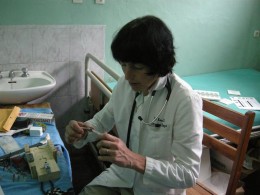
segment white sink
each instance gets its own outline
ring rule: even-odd
[[[22,73],[21,71],[15,71],[15,76],[11,81],[11,78],[9,78],[9,71],[5,71],[0,73],[0,86],[0,104],[19,104],[26,103],[41,97],[45,95],[49,92],[55,87],[56,83],[56,81],[48,72],[44,71],[28,71],[29,75],[28,77],[21,77]]]

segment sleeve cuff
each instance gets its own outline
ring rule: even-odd
[[[148,175],[152,174],[152,172],[154,165],[154,161],[153,163],[154,160],[152,158],[148,157],[146,157],[146,164],[144,177],[146,177]]]
[[[81,139],[73,144],[74,147],[79,149],[80,148],[81,148],[89,142],[93,142],[96,141],[98,136],[94,133],[90,132],[89,133],[86,139],[84,140],[85,139]]]

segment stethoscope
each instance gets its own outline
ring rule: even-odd
[[[153,123],[157,120],[159,116],[162,112],[166,106],[171,94],[171,85],[168,78],[167,77],[167,81],[165,86],[167,90],[167,94],[166,99],[161,109],[154,119],[150,122],[144,121],[142,117],[140,116],[138,116],[138,118],[140,121],[142,123],[146,125],[152,126]],[[137,96],[141,93],[137,92],[136,92],[132,107],[130,116],[129,120],[127,136],[126,146],[129,148],[130,136],[132,124],[134,113],[134,112],[136,105],[136,100]],[[152,90],[151,98],[149,106],[151,106],[152,101],[154,96],[156,92],[156,90],[154,90],[153,92]],[[157,127],[158,127],[162,126],[159,124],[154,125]]]

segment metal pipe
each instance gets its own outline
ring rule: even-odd
[[[110,68],[105,64],[99,60],[94,56],[92,54],[88,53],[86,56],[85,61],[85,96],[88,95],[88,89],[87,91],[88,83],[88,78],[86,77],[90,77],[90,78],[105,95],[109,98],[111,97],[111,91],[107,89],[107,88],[89,69],[89,64],[90,60],[94,61],[95,63],[111,76],[116,80],[117,80],[121,77]]]

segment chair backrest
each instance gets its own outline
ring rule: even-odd
[[[217,151],[233,161],[233,163],[229,181],[226,193],[228,195],[234,195],[241,175],[242,166],[244,161],[251,132],[254,120],[255,113],[251,111],[248,111],[244,114],[235,111],[222,106],[213,102],[207,100],[203,100],[203,109],[204,113],[203,122],[203,127],[208,130],[231,142],[232,144],[222,141],[216,137],[208,134],[204,132],[203,141],[203,145],[204,145],[215,151]],[[215,120],[210,117],[205,113],[209,113],[223,120]],[[228,122],[238,127],[237,129],[225,124],[227,122]],[[239,127],[242,131],[238,131]]]

